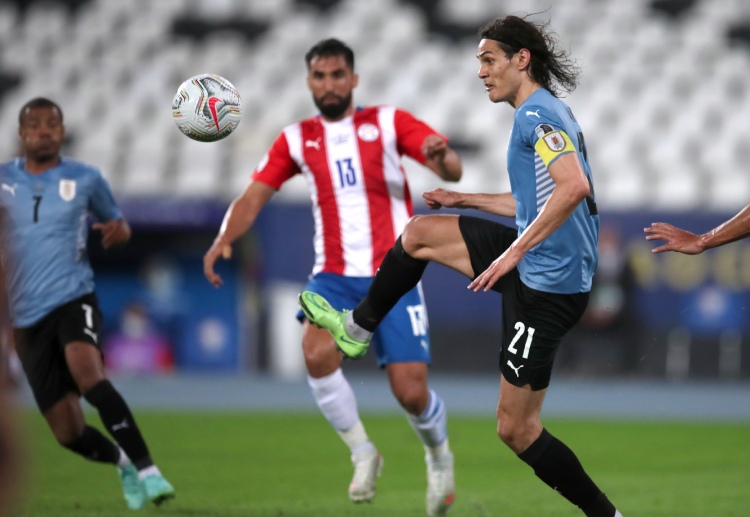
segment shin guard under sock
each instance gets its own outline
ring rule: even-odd
[[[525,451],[517,456],[533,468],[536,475],[549,486],[562,495],[571,502],[583,510],[587,517],[614,517],[616,509],[587,474],[572,450],[544,429],[538,439]]]
[[[120,452],[119,448],[94,427],[86,426],[82,435],[72,442],[63,446],[68,449],[92,461],[115,464],[117,464],[120,457]]]
[[[352,317],[355,323],[368,331],[372,332],[395,305],[401,297],[418,284],[429,261],[416,259],[407,254],[402,247],[400,236],[394,246],[386,255],[370,287],[367,295],[353,311]]]
[[[147,446],[125,401],[108,380],[103,380],[87,392],[84,396],[88,402],[98,410],[101,420],[116,441],[139,470],[149,466],[153,465]]]

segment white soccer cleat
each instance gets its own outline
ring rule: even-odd
[[[348,490],[350,500],[355,503],[369,502],[376,496],[376,478],[380,476],[384,461],[381,455],[376,451],[350,457],[355,469],[353,477]]]
[[[455,500],[454,461],[453,454],[449,452],[438,461],[430,461],[430,459],[426,459],[427,465],[427,474],[428,484],[426,500],[426,507],[428,516],[440,516],[445,515]]]

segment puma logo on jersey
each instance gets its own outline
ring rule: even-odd
[[[541,118],[538,113],[539,110],[533,111],[527,110],[526,112],[526,116],[534,115],[535,116],[538,118]]]
[[[11,186],[7,184],[3,183],[2,184],[2,190],[10,192],[13,197],[15,197],[15,192],[17,185],[17,183],[15,183]]]
[[[91,336],[95,343],[98,343],[98,335],[91,330],[87,328],[84,328],[83,331],[90,336]]]
[[[129,426],[127,419],[123,419],[121,423],[113,425],[111,429],[113,433],[114,432],[119,431],[117,430],[128,428]]]
[[[321,137],[316,138],[318,139],[312,140],[306,140],[305,143],[305,147],[313,147],[317,150],[319,151],[320,149],[320,143]]]
[[[519,376],[520,378],[519,371],[524,365],[521,365],[517,367],[516,367],[512,364],[510,360],[508,360],[507,363],[507,365],[511,367],[515,372],[518,378]]]

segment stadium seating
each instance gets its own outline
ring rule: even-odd
[[[747,71],[750,67],[750,3],[745,0],[565,0],[509,0],[499,4],[474,0],[383,0],[378,2],[305,0],[158,0],[82,0],[4,1],[0,3],[0,157],[7,159],[17,153],[16,123],[18,107],[32,96],[43,95],[57,100],[64,108],[70,139],[68,153],[101,166],[122,195],[162,194],[229,199],[239,191],[256,163],[284,125],[315,112],[304,81],[303,53],[318,39],[336,35],[355,48],[361,84],[354,101],[367,104],[388,103],[408,109],[446,133],[462,152],[467,166],[463,190],[496,191],[507,188],[504,151],[513,111],[489,105],[476,78],[476,28],[502,13],[537,13],[551,24],[583,69],[581,86],[568,99],[584,128],[601,205],[616,209],[659,208],[678,210],[741,208],[750,198],[750,181],[747,176],[750,99]],[[215,144],[196,143],[181,136],[171,123],[169,106],[178,85],[189,76],[209,71],[229,78],[243,96],[243,120],[234,136]],[[426,173],[412,174],[413,194],[440,184]],[[286,199],[307,199],[304,188],[294,188]]]

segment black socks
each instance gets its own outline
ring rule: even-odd
[[[120,457],[120,452],[119,448],[94,427],[86,426],[82,435],[70,444],[64,444],[65,447],[89,460],[106,463],[117,464]]]
[[[572,450],[553,436],[545,429],[536,441],[525,451],[517,456],[533,468],[536,475],[548,485],[582,510],[587,517],[611,517],[615,515],[616,509],[586,473]]]
[[[120,446],[139,470],[149,466],[153,465],[147,446],[125,401],[108,380],[103,380],[83,395],[99,412],[101,420]]]
[[[386,255],[370,287],[367,295],[353,311],[353,319],[361,327],[371,332],[375,330],[378,325],[403,295],[417,285],[421,278],[429,261],[416,259],[407,254],[402,247],[400,236],[394,246]]]

